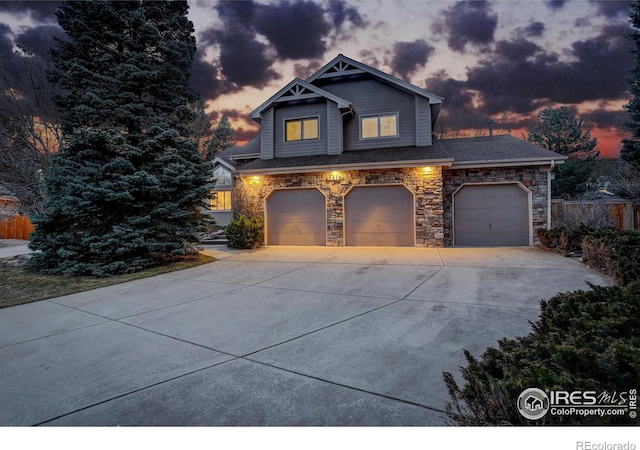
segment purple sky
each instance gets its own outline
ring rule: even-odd
[[[629,100],[625,79],[634,62],[630,44],[623,36],[632,32],[629,23],[629,1],[392,1],[313,1],[289,0],[285,1],[191,1],[190,17],[195,26],[199,48],[191,82],[206,101],[208,109],[228,114],[242,141],[254,136],[258,128],[246,115],[296,76],[304,78],[340,53],[402,78],[445,98],[441,123],[445,130],[485,127],[490,118],[496,122],[495,128],[521,137],[531,119],[544,107],[565,105],[588,117],[594,136],[598,137],[603,155],[616,155],[622,136],[621,125],[627,118],[622,106]],[[26,46],[45,56],[54,35],[62,36],[54,15],[57,2],[21,2],[0,2],[0,58],[5,63],[16,43]]]

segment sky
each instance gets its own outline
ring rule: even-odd
[[[306,78],[340,53],[400,78],[445,98],[439,125],[447,136],[471,137],[487,130],[487,123],[492,120],[495,133],[511,132],[516,137],[526,137],[528,124],[546,107],[567,106],[578,115],[584,115],[593,137],[597,137],[602,157],[617,157],[622,138],[629,136],[621,127],[628,118],[623,106],[630,100],[625,79],[635,64],[631,43],[624,37],[634,32],[629,23],[630,1],[552,0],[511,1],[391,0],[327,1],[314,0],[230,1],[191,0],[189,16],[194,25],[198,45],[192,75],[192,85],[201,94],[208,111],[229,116],[240,143],[257,135],[258,127],[247,115],[295,77]],[[58,2],[0,1],[0,61],[7,58],[18,43],[44,58],[53,42],[52,36],[65,37],[54,16]]]

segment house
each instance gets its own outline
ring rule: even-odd
[[[533,411],[537,411],[544,408],[544,406],[542,400],[532,395],[530,395],[525,401],[525,405],[528,410]]]
[[[530,246],[536,243],[535,229],[550,227],[550,183],[554,166],[564,161],[565,157],[509,135],[447,140],[434,139],[433,129],[443,104],[443,98],[397,78],[342,55],[338,56],[305,80],[296,78],[251,112],[250,117],[261,125],[260,135],[244,146],[227,150],[216,159],[216,177],[223,181],[217,184],[214,216],[223,224],[231,217],[232,189],[243,189],[252,194],[240,197],[253,201],[255,211],[264,217],[266,245],[401,246],[439,247],[446,246]]]

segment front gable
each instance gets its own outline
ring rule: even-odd
[[[278,157],[303,156],[342,153],[343,146],[341,118],[352,113],[351,103],[303,80],[296,78],[252,112],[249,116],[261,124],[261,159],[272,159]]]

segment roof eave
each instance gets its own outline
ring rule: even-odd
[[[482,168],[489,167],[502,167],[525,166],[537,166],[550,165],[553,160],[554,164],[562,164],[568,158],[565,156],[559,156],[561,157],[541,158],[530,158],[514,159],[492,160],[467,161],[459,162],[454,162],[451,167],[451,169]]]
[[[372,169],[379,169],[432,166],[449,167],[453,164],[453,159],[449,158],[443,159],[429,159],[401,161],[392,161],[361,163],[333,164],[324,164],[305,166],[288,167],[257,169],[250,169],[244,170],[241,168],[235,172],[245,175],[271,175],[295,173],[301,173],[324,172],[338,170],[342,171]]]

